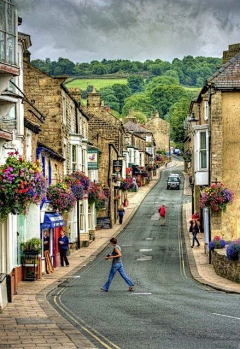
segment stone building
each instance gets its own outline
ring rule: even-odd
[[[88,177],[87,151],[88,151],[88,117],[81,108],[80,104],[81,100],[81,95],[79,89],[68,90],[64,85],[65,78],[60,77],[56,78],[49,76],[31,65],[30,60],[30,53],[25,49],[24,56],[24,88],[26,97],[32,101],[33,105],[46,115],[46,120],[39,135],[39,142],[47,149],[51,150],[60,157],[65,160],[53,166],[56,173],[65,175],[77,171],[82,171]],[[65,229],[73,246],[80,246],[80,241],[84,241],[87,237],[89,230],[95,229],[95,222],[96,218],[94,209],[88,205],[88,199],[80,200],[70,213],[64,218],[67,220]],[[55,166],[63,166],[62,170]],[[42,153],[40,161],[44,158]]]
[[[146,129],[147,129],[152,132],[156,143],[156,150],[164,150],[165,152],[169,152],[170,144],[170,124],[166,121],[160,118],[158,111],[156,111],[154,115],[147,121],[145,125]]]
[[[130,114],[124,118],[124,127],[127,133],[131,139],[131,143],[128,139],[128,143],[132,146],[127,148],[129,149],[130,164],[128,164],[128,168],[132,164],[140,166],[151,165],[154,163],[156,146],[154,137],[152,132],[146,128],[142,125],[138,124],[133,112],[134,111],[130,111]]]
[[[227,212],[211,212],[211,236],[219,235],[228,240],[233,240],[240,237],[240,215],[239,211],[240,199],[240,191],[239,187],[240,175],[239,170],[240,162],[238,154],[240,153],[239,121],[240,109],[240,52],[224,64],[209,78],[196,99],[191,103],[190,110],[190,116],[186,121],[185,158],[188,157],[188,163],[187,165],[189,172],[192,176],[194,184],[194,206],[198,211],[201,191],[204,187],[218,182],[222,183],[234,193],[235,198],[233,204],[227,206]],[[202,214],[206,236],[209,232],[208,225],[208,210],[205,208]],[[234,46],[240,49],[240,44]],[[225,60],[227,55],[225,52]]]
[[[89,140],[100,150],[99,159],[99,163],[98,178],[101,183],[109,187],[111,191],[111,197],[105,209],[98,212],[98,217],[109,217],[111,226],[116,223],[117,217],[117,208],[120,203],[120,200],[114,200],[119,194],[119,190],[114,180],[116,174],[114,171],[114,161],[118,161],[121,166],[119,174],[121,177],[125,176],[126,163],[123,153],[125,138],[125,131],[122,122],[110,113],[110,108],[102,105],[100,93],[96,93],[94,88],[93,92],[88,94],[87,101],[87,107],[83,107],[89,118]]]

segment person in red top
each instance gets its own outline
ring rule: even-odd
[[[162,226],[164,225],[165,227],[166,223],[165,217],[166,215],[166,209],[165,205],[162,205],[159,209],[158,211],[160,216],[160,225]]]
[[[194,219],[198,221],[200,221],[200,217],[197,211],[196,210],[192,216],[192,219]]]

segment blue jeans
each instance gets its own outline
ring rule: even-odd
[[[109,288],[114,276],[115,276],[116,272],[118,271],[123,279],[124,279],[129,286],[129,287],[135,285],[132,282],[125,273],[124,268],[122,262],[118,262],[116,263],[112,263],[112,266],[109,275],[108,280],[104,286],[103,287],[105,291],[108,291]]]
[[[193,233],[193,239],[192,246],[194,246],[194,242],[196,241],[199,246],[200,244],[197,238],[197,233]]]

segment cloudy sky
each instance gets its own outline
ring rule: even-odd
[[[222,51],[227,49],[229,44],[240,43],[240,0],[15,0],[16,4],[23,23],[19,30],[32,36],[31,59],[44,59],[48,57],[55,61],[59,57],[68,58],[75,62],[88,62],[93,60],[112,59],[126,59],[143,61],[147,59],[161,59],[170,61],[176,57],[181,58],[186,55],[222,57]]]

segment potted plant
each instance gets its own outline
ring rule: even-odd
[[[26,253],[30,253],[41,254],[42,248],[42,243],[41,239],[34,237],[26,241],[21,243],[21,250],[23,254]]]

